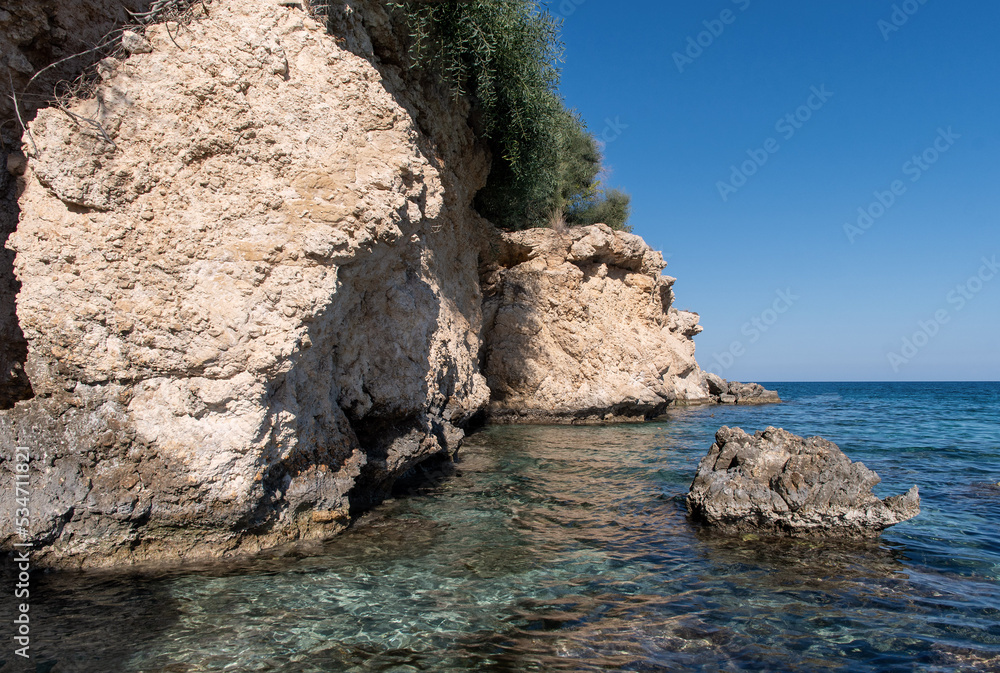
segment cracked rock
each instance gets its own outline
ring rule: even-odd
[[[739,428],[721,427],[708,454],[700,463],[687,499],[688,510],[692,516],[710,526],[729,533],[761,533],[781,536],[869,538],[877,536],[886,528],[914,517],[920,513],[918,488],[914,486],[905,494],[880,500],[871,491],[881,478],[861,463],[852,461],[833,443],[819,437],[803,438],[783,430],[770,427],[751,436]]]

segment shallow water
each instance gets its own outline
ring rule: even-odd
[[[33,610],[35,661],[40,671],[394,671],[1000,671],[1000,384],[773,384],[788,402],[780,406],[678,409],[660,423],[611,427],[498,427],[470,437],[455,475],[387,504],[311,557],[289,556],[157,577],[49,575],[39,578]],[[697,466],[721,424],[754,431],[772,424],[804,435],[821,434],[882,475],[880,497],[920,486],[923,514],[888,531],[878,543],[768,542],[717,537],[690,524],[682,501]]]

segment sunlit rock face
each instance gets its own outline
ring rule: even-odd
[[[917,516],[920,512],[917,486],[905,494],[880,500],[871,491],[880,481],[879,476],[861,463],[852,462],[836,445],[820,437],[802,438],[783,430],[770,427],[752,436],[737,428],[722,427],[717,433],[715,443],[700,463],[687,500],[689,513],[709,526],[727,533],[754,533],[799,537],[876,537],[886,528]]]
[[[651,249],[640,237],[598,225],[560,231],[537,229],[500,235],[484,255],[483,279],[485,334],[483,364],[493,395],[489,410],[492,420],[511,422],[597,422],[646,419],[661,414],[669,405],[710,402],[704,375],[695,360],[693,336],[701,332],[696,314],[672,308],[674,278],[660,275],[666,265],[660,253]]]
[[[488,390],[478,367],[482,304],[476,264],[483,222],[469,206],[488,171],[488,157],[477,147],[461,106],[426,103],[389,68],[379,69],[365,22],[380,26],[377,3],[334,17],[335,35],[296,6],[219,0],[175,34],[158,24],[144,31],[148,44],[123,60],[102,63],[95,97],[71,102],[70,113],[42,108],[33,122],[19,204],[21,221],[7,244],[16,253],[17,315],[28,346],[26,367],[35,397],[0,415],[0,438],[35,451],[35,508],[29,539],[44,545],[43,562],[94,565],[238,553],[297,539],[326,537],[346,527],[350,513],[380,500],[395,478],[430,456],[455,451],[465,423],[488,401]],[[11,506],[2,509],[4,544],[12,543]]]
[[[490,157],[470,126],[470,110],[439,80],[405,69],[406,33],[376,0],[330,6],[322,24],[301,3],[222,1],[192,4],[183,21],[122,30],[129,17],[99,0],[76,0],[53,10],[49,0],[27,0],[14,11],[0,10],[12,46],[3,65],[17,84],[60,56],[54,42],[77,20],[80,38],[96,42],[112,28],[121,39],[117,56],[52,68],[52,76],[89,75],[91,93],[50,108],[42,96],[19,108],[30,131],[6,146],[0,192],[0,233],[7,241],[0,262],[0,441],[33,452],[31,525],[19,532],[13,524],[15,490],[7,490],[0,518],[0,546],[34,542],[41,565],[96,566],[220,557],[334,535],[389,493],[394,482],[427,459],[453,456],[469,426],[486,418],[507,422],[604,422],[653,418],[671,405],[721,402],[693,357],[699,316],[672,308],[674,279],[660,274],[666,264],[639,237],[600,226],[500,234],[470,206],[489,175]],[[12,483],[14,464],[0,458],[0,477]]]

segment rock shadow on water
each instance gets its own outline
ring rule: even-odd
[[[181,614],[181,606],[164,582],[151,575],[67,572],[63,573],[36,573],[32,576],[30,602],[31,645],[29,666],[18,668],[25,662],[9,650],[0,654],[0,671],[44,671],[48,673],[105,673],[129,670],[129,663],[136,653],[153,644],[176,624]],[[6,586],[14,586],[14,576],[5,571],[1,576]]]

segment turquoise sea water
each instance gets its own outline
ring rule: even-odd
[[[338,539],[311,555],[295,554],[226,566],[148,576],[50,574],[39,578],[32,609],[37,671],[63,671],[359,671],[1000,671],[1000,384],[808,384],[772,384],[788,402],[780,406],[701,408],[675,411],[658,423],[610,427],[497,427],[470,437],[456,473],[384,505]],[[757,430],[772,424],[803,435],[822,434],[881,475],[880,497],[920,486],[923,513],[872,543],[771,542],[717,537],[689,523],[682,502],[697,465],[721,424]]]

